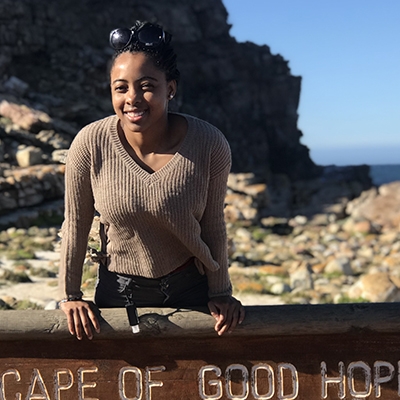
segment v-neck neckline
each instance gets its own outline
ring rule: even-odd
[[[185,151],[189,143],[192,128],[190,119],[186,115],[179,113],[174,113],[183,117],[187,123],[187,131],[178,150],[174,154],[172,158],[163,166],[159,169],[153,172],[150,172],[145,169],[136,162],[129,153],[123,144],[118,133],[118,123],[119,119],[116,115],[111,125],[111,135],[113,144],[114,144],[118,154],[130,169],[134,171],[142,180],[151,182],[159,179],[175,167],[182,157],[181,153]]]

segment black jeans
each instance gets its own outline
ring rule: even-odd
[[[185,308],[202,306],[206,306],[209,300],[208,295],[208,285],[206,275],[201,275],[192,261],[186,268],[169,274],[160,278],[147,278],[139,276],[119,274],[110,271],[100,263],[98,271],[98,278],[94,301],[99,308],[109,308],[124,307],[127,303],[128,297],[139,307],[158,307]]]

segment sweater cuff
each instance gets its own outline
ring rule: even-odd
[[[232,285],[228,285],[230,286],[224,291],[220,292],[208,292],[208,296],[210,299],[214,297],[227,296],[231,296],[232,294]]]

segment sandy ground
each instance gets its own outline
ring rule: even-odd
[[[48,309],[55,309],[58,298],[57,278],[44,278],[31,276],[33,283],[6,283],[0,286],[0,298],[10,304],[13,299],[20,300],[28,300]],[[235,296],[241,301],[243,305],[275,305],[284,304],[279,297],[280,296],[252,294],[245,293]],[[33,260],[28,260],[31,266],[35,268],[47,268],[54,271],[54,265],[59,261],[59,254],[56,252],[46,251],[36,252],[37,259]],[[15,268],[15,261],[2,258],[0,258],[0,270],[8,268],[11,269]],[[90,300],[90,292],[88,297]]]
[[[0,286],[0,299],[2,299],[8,303],[12,303],[12,299],[21,300],[29,300],[43,307],[49,306],[54,309],[56,300],[58,297],[57,278],[47,278],[32,276],[30,276],[32,283],[16,283],[6,282]],[[54,264],[58,261],[59,257],[58,253],[50,251],[41,251],[36,253],[37,259],[31,260],[27,260],[32,267],[37,268],[45,268],[54,271]],[[11,269],[11,270],[15,269],[16,261],[2,257],[0,260],[0,270]]]
[[[57,286],[52,286],[58,279],[39,279],[32,283],[9,284],[9,285],[0,287],[0,298],[7,301],[7,298],[14,298],[18,300],[29,300],[38,304],[45,308],[54,309],[56,305],[55,303],[58,298],[58,291]],[[274,305],[285,304],[278,296],[250,294],[242,294],[237,296],[236,296],[243,304],[248,306],[253,305]]]

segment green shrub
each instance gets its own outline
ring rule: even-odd
[[[5,254],[6,257],[11,260],[20,260],[35,259],[35,252],[31,249],[11,249],[13,250],[6,251]]]
[[[32,268],[30,272],[31,274],[31,275],[39,277],[48,278],[54,278],[56,277],[56,273],[45,268]]]
[[[16,310],[27,310],[25,309],[38,310],[43,309],[43,307],[39,305],[28,300],[17,300],[12,306],[13,309]]]
[[[3,273],[2,278],[4,280],[15,283],[25,283],[32,282],[28,275],[24,272],[19,272],[17,273],[13,271],[9,270],[5,270]]]
[[[369,303],[370,301],[362,297],[355,298],[351,298],[346,295],[342,295],[337,302],[338,304],[349,303]]]

